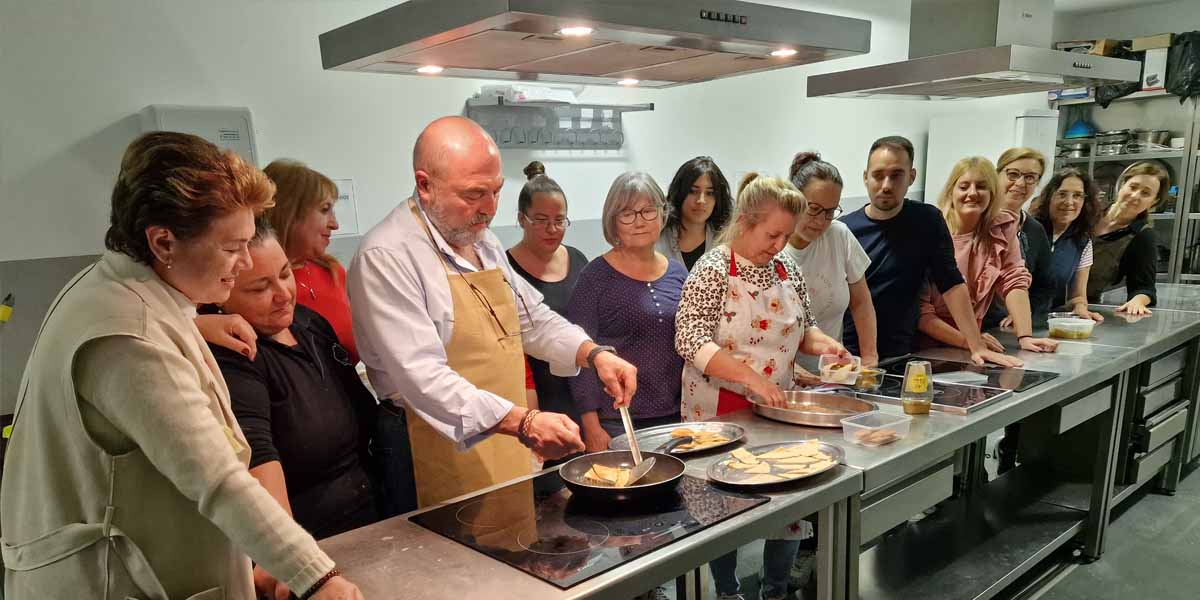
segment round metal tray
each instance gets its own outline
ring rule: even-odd
[[[787,407],[777,407],[755,402],[753,408],[755,413],[770,419],[789,423],[819,427],[841,428],[841,418],[843,418],[879,409],[875,403],[855,397],[848,389],[846,393],[837,393],[794,390],[783,392],[787,402]]]
[[[836,462],[819,471],[807,475],[786,477],[781,481],[762,483],[749,483],[745,480],[752,477],[742,470],[734,469],[728,467],[729,458],[725,458],[710,464],[707,470],[707,479],[724,484],[748,488],[770,487],[813,477],[839,466],[844,461],[845,455],[843,448],[828,442],[819,441],[822,451],[832,457]],[[801,439],[787,442],[782,442],[744,448],[754,454],[760,454],[778,448],[797,445],[809,441]],[[772,474],[782,476],[783,468],[772,466]]]
[[[641,451],[656,451],[668,442],[672,441],[671,432],[682,427],[696,431],[717,433],[729,438],[730,442],[701,449],[676,449],[669,453],[675,455],[683,455],[701,452],[706,452],[738,442],[745,438],[745,431],[743,427],[734,423],[712,422],[684,422],[680,423],[658,426],[634,431]],[[629,450],[630,446],[626,435],[622,434],[611,439],[608,448],[612,450]]]

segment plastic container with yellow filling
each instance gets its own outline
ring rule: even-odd
[[[1078,316],[1073,313],[1051,313],[1048,318],[1049,336],[1056,339],[1079,340],[1091,338],[1096,322],[1090,319]]]

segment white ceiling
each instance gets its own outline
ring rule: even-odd
[[[1175,0],[1054,0],[1055,13],[1099,12],[1123,8],[1131,8],[1137,6],[1166,3]]]

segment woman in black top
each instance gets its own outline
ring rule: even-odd
[[[377,488],[368,455],[369,433],[378,404],[357,375],[346,350],[339,344],[332,326],[316,312],[296,304],[296,287],[287,256],[266,223],[262,220],[249,247],[254,266],[238,275],[229,298],[221,307],[224,312],[241,315],[258,333],[258,351],[254,360],[222,347],[210,345],[228,386],[233,410],[251,448],[250,473],[316,538],[326,537],[378,521]]]
[[[1169,185],[1169,175],[1165,169],[1153,162],[1138,162],[1129,167],[1118,177],[1116,198],[1093,231],[1094,261],[1087,288],[1089,302],[1098,302],[1103,292],[1118,287],[1124,282],[1127,292],[1127,301],[1116,310],[1133,315],[1150,314],[1148,307],[1154,305],[1156,299],[1157,241],[1153,228],[1149,224],[1149,212],[1165,198]]]
[[[676,172],[667,190],[667,203],[670,207],[665,225],[661,233],[656,250],[668,258],[682,264],[690,271],[699,258],[715,246],[714,240],[728,223],[733,210],[733,196],[725,176],[710,157],[702,156],[687,161]]]
[[[517,273],[543,294],[545,304],[560,315],[566,316],[568,302],[581,271],[589,261],[580,250],[562,243],[566,229],[570,226],[565,195],[560,186],[545,174],[545,166],[534,160],[524,170],[528,179],[518,197],[518,222],[524,232],[521,241],[507,251],[509,262]],[[572,399],[568,379],[552,375],[546,362],[528,356],[538,401],[531,408],[566,414],[579,425],[580,417]],[[572,457],[567,457],[556,461],[548,461],[545,466],[560,464]]]

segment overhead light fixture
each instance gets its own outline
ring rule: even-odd
[[[434,65],[428,65],[420,67],[415,70],[421,74],[425,74],[430,75],[442,73],[445,69],[443,67]]]
[[[562,36],[567,37],[583,37],[591,35],[594,30],[592,27],[582,26],[571,26],[560,29],[558,33]]]
[[[627,78],[618,81],[616,85],[627,86],[635,86],[639,84],[641,80],[631,78]]]
[[[789,48],[783,48],[771,52],[770,55],[774,57],[778,57],[782,58],[789,57],[793,56],[797,54],[797,50]]]

